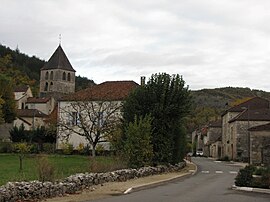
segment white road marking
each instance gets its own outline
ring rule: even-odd
[[[237,174],[239,172],[235,171],[229,171],[230,174]]]
[[[201,171],[201,172],[206,174],[210,172],[208,171]]]
[[[221,161],[215,161],[213,162],[220,163],[221,163]]]
[[[224,171],[215,171],[215,173],[220,174],[224,173],[222,172]]]

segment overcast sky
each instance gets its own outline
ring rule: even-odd
[[[19,50],[31,56],[34,55],[44,60],[48,60],[59,44],[59,34],[62,35],[61,44],[71,63],[76,71],[76,75],[84,76],[92,79],[97,83],[110,80],[132,80],[139,82],[142,75],[148,77],[154,73],[163,72],[182,75],[190,89],[199,89],[231,86],[238,87],[247,87],[270,91],[270,0],[264,0],[75,0],[0,0],[0,43],[13,49],[18,46]]]

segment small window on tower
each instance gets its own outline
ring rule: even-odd
[[[51,82],[50,85],[49,91],[52,91],[53,87],[53,82]]]
[[[48,80],[49,76],[49,74],[50,73],[46,72],[45,77],[46,80]]]
[[[51,71],[50,76],[50,80],[53,80],[53,71]]]
[[[70,73],[68,73],[67,78],[68,81],[72,80],[71,79]]]
[[[44,89],[44,91],[48,91],[48,83],[46,82]]]
[[[62,78],[62,80],[66,80],[66,73],[64,71]]]

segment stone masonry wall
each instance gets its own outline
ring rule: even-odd
[[[108,182],[126,181],[130,179],[138,178],[147,176],[169,172],[178,171],[185,167],[186,163],[184,162],[179,163],[179,164],[172,166],[145,167],[137,169],[126,169],[118,170],[113,172],[101,173],[81,173],[70,176],[58,182],[42,182],[38,181],[24,182],[9,182],[5,185],[0,187],[0,202],[12,202],[30,200],[40,200],[44,199],[58,196],[62,196],[66,194],[73,194],[83,189],[88,188],[95,185],[102,184]]]

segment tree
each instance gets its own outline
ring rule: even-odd
[[[152,164],[153,152],[153,146],[151,142],[151,133],[152,129],[151,125],[152,119],[150,116],[145,116],[143,119],[142,117],[138,118],[136,116],[134,123],[130,122],[128,126],[126,127],[125,131],[127,139],[124,142],[123,147],[124,155],[126,156],[127,160],[129,166],[135,168],[141,167]]]
[[[26,131],[24,126],[22,123],[19,127],[15,126],[9,131],[10,133],[11,141],[14,142],[25,142],[29,141],[30,137],[29,136],[29,131]]]
[[[11,80],[3,74],[0,74],[0,87],[1,85],[0,92],[0,96],[3,100],[4,102],[2,105],[2,111],[5,122],[10,123],[15,119],[16,115],[16,106],[13,91],[13,86]]]
[[[153,129],[152,134],[152,140],[154,155],[153,160],[154,164],[167,163],[175,163],[181,161],[184,155],[178,155],[177,153],[181,146],[180,141],[184,141],[184,137],[181,131],[184,126],[184,118],[189,112],[191,104],[191,99],[190,92],[186,86],[185,88],[185,83],[180,75],[173,75],[171,76],[165,73],[161,74],[156,74],[152,75],[147,84],[139,87],[133,91],[124,103],[123,108],[123,117],[124,125],[128,125],[130,122],[134,122],[135,115],[144,117],[149,114],[153,117],[152,126]],[[177,158],[174,158],[176,154]]]
[[[0,97],[0,124],[4,123],[4,115],[2,111],[2,105],[4,104],[4,100]]]
[[[92,147],[92,156],[95,157],[96,155],[96,146],[100,143],[107,142],[107,137],[115,128],[119,121],[121,103],[117,101],[72,101],[74,102],[69,102],[69,104],[63,107],[60,107],[59,128],[59,132],[61,135],[62,140],[68,140],[71,134],[76,134],[85,137],[87,141]]]
[[[19,168],[21,172],[23,168],[23,160],[26,154],[30,152],[30,150],[31,146],[29,145],[26,144],[28,143],[20,142],[22,143],[18,143],[15,145],[16,151],[19,155],[19,162],[20,167]]]

